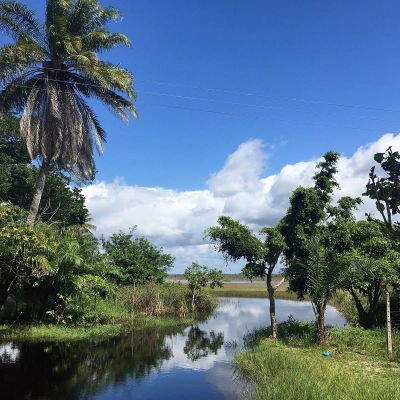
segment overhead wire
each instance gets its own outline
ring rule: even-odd
[[[287,97],[272,96],[264,94],[259,94],[246,92],[232,91],[222,89],[212,88],[197,86],[186,85],[164,82],[155,81],[149,80],[141,80],[135,79],[135,82],[146,83],[156,85],[160,85],[164,86],[181,88],[204,91],[227,94],[251,97],[260,98],[264,98],[283,101],[290,101],[294,102],[307,103],[317,105],[321,105],[341,107],[350,108],[363,109],[373,111],[389,112],[400,113],[400,110],[392,109],[381,108],[371,107],[360,105],[356,105],[340,103],[328,102],[304,99],[297,98]],[[86,86],[101,87],[101,85],[89,84]],[[53,71],[61,71],[65,72],[65,70],[54,68]],[[2,63],[5,64],[14,64],[10,62],[11,63]]]
[[[400,120],[396,120],[376,118],[367,117],[361,116],[349,115],[334,113],[330,113],[318,111],[303,110],[281,107],[268,106],[264,105],[252,104],[236,102],[221,100],[209,99],[197,97],[177,95],[166,93],[151,92],[139,90],[136,91],[136,93],[140,93],[162,97],[167,97],[186,100],[209,102],[210,103],[231,105],[236,106],[256,108],[277,111],[283,111],[300,113],[318,115],[337,117],[344,118],[356,119],[368,121],[386,122],[393,123],[400,123]],[[34,88],[33,86],[21,85],[15,85],[19,87],[24,87],[28,89]],[[56,82],[60,82],[65,83],[64,81],[55,79],[48,79],[49,81]],[[101,85],[85,84],[85,86],[94,87],[101,87]],[[47,90],[43,89],[39,88],[39,90]],[[59,92],[63,92],[61,89]]]
[[[230,94],[253,97],[265,98],[277,100],[289,101],[322,105],[342,107],[351,108],[363,109],[367,110],[376,111],[392,112],[399,113],[400,110],[370,107],[364,106],[327,102],[310,100],[294,98],[286,97],[271,96],[267,95],[250,93],[208,88],[193,86],[153,81],[145,80],[136,80],[136,82],[147,83],[158,85],[162,85],[176,87],[198,90],[205,91],[221,93]]]
[[[135,92],[137,93],[148,94],[152,95],[183,99],[188,100],[192,100],[223,104],[238,106],[257,108],[272,110],[277,111],[285,111],[301,113],[320,115],[337,117],[357,119],[373,121],[385,122],[389,122],[400,123],[400,120],[391,120],[358,116],[324,112],[294,109],[281,107],[277,107],[261,105],[242,103],[202,98],[186,96],[168,94],[164,93],[141,91],[140,90]]]
[[[248,114],[243,114],[226,112],[193,108],[186,107],[161,104],[153,103],[142,101],[142,103],[155,106],[193,111],[208,113],[243,117],[260,119],[273,121],[294,123],[311,125],[328,127],[357,130],[376,132],[387,132],[387,129],[377,129],[348,126],[337,125],[321,123],[315,122],[301,121],[271,117],[259,116]]]
[[[337,118],[348,118],[369,121],[373,121],[391,123],[399,123],[400,120],[394,120],[342,114],[325,112],[310,110],[304,110],[289,108],[236,102],[232,101],[220,100],[166,93],[153,92],[138,90],[137,93],[162,97],[174,98],[184,100],[207,102],[217,104],[263,109],[275,111],[293,112],[316,115],[329,116]],[[256,98],[262,98],[278,100],[293,101],[317,105],[333,106],[368,110],[400,113],[400,110],[387,109],[326,102],[307,100],[303,99],[289,98],[265,95],[208,88],[153,81],[145,80],[135,80],[138,82],[173,87],[182,88],[234,95],[249,96]],[[383,132],[388,131],[388,129],[378,129],[339,125],[288,119],[263,116],[241,113],[211,110],[166,104],[162,104],[140,100],[140,103],[160,107],[202,112],[208,113],[259,119],[274,121],[330,127],[368,131]],[[103,87],[98,84],[82,84],[89,87]],[[47,78],[52,81],[65,83],[65,81],[51,78]],[[18,85],[17,86],[29,89],[34,86]],[[71,85],[76,85],[72,81]]]

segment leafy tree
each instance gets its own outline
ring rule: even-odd
[[[290,199],[290,205],[284,217],[280,226],[280,230],[285,240],[287,247],[284,252],[286,267],[285,273],[289,281],[289,289],[297,293],[298,297],[303,298],[307,290],[307,270],[308,260],[311,254],[310,252],[309,239],[316,236],[320,236],[321,228],[329,217],[328,210],[333,210],[330,208],[331,195],[335,187],[339,187],[334,177],[337,170],[336,166],[340,155],[331,151],[324,154],[324,160],[315,167],[320,169],[314,176],[315,184],[313,188],[307,188],[299,187],[295,189]]]
[[[339,284],[341,288],[351,294],[356,306],[360,325],[365,328],[370,329],[378,325],[378,317],[379,301],[389,285],[395,288],[400,284],[400,255],[397,240],[388,234],[385,224],[379,221],[354,221],[345,223],[339,233],[350,238],[350,246],[345,250],[338,248],[337,261],[341,267]]]
[[[0,120],[0,201],[11,203],[25,209],[29,210],[39,172],[36,166],[32,165],[24,141],[19,132],[19,122],[17,118],[11,115],[4,115]],[[89,220],[89,213],[84,204],[85,198],[77,187],[70,189],[71,178],[52,168],[49,172],[46,186],[43,193],[41,205],[38,212],[40,220],[46,222],[59,221],[63,226],[76,225],[85,225]]]
[[[164,254],[162,248],[158,248],[149,241],[143,237],[132,239],[136,226],[127,235],[120,230],[120,233],[111,235],[107,241],[103,235],[101,241],[106,254],[113,263],[118,268],[119,274],[118,282],[125,284],[142,283],[147,281],[154,280],[158,283],[162,283],[165,279],[167,275],[167,271],[172,268],[175,258],[168,254]]]
[[[206,266],[201,265],[195,262],[191,262],[193,263],[184,270],[184,275],[188,282],[188,286],[190,291],[192,295],[192,310],[194,310],[197,297],[202,290],[204,288],[209,284],[212,289],[217,286],[222,288],[223,284],[223,276],[222,271],[215,269],[211,269]]]
[[[391,146],[383,153],[377,153],[374,155],[374,159],[388,176],[379,178],[375,172],[375,166],[372,167],[369,174],[369,180],[366,186],[367,190],[363,195],[375,200],[376,207],[389,231],[395,238],[400,239],[400,231],[399,222],[395,221],[392,217],[400,213],[400,153],[392,150]],[[374,218],[370,215],[367,215],[368,219],[372,220]]]
[[[49,259],[49,239],[43,232],[43,226],[31,227],[25,224],[26,214],[20,207],[1,204],[0,209],[0,309],[14,291],[16,287],[24,281],[31,279],[39,280],[50,273],[52,269]]]
[[[281,234],[278,227],[270,228],[266,227],[260,230],[260,234],[265,237],[264,241],[254,235],[252,231],[246,226],[237,221],[227,216],[222,216],[218,218],[218,226],[208,228],[205,232],[205,237],[211,240],[214,244],[217,251],[222,253],[226,262],[230,261],[235,262],[241,259],[248,261],[242,271],[250,280],[256,277],[266,277],[266,280],[270,303],[270,317],[271,321],[272,337],[276,338],[277,334],[277,324],[275,312],[275,299],[274,295],[275,291],[283,281],[283,279],[278,285],[272,286],[272,275],[282,253],[287,247]]]
[[[41,165],[28,219],[28,224],[33,224],[36,218],[46,179],[52,164],[59,169],[76,173],[84,178],[92,176],[95,168],[93,153],[93,144],[101,154],[106,134],[86,99],[93,98],[99,100],[117,116],[127,122],[128,112],[137,117],[134,105],[135,93],[132,87],[133,81],[131,73],[125,69],[99,59],[99,53],[113,48],[118,45],[131,45],[128,37],[122,34],[110,32],[106,26],[109,21],[120,18],[122,14],[114,7],[101,7],[97,0],[46,0],[45,23],[40,22],[29,8],[19,2],[10,0],[1,0],[0,5],[0,28],[13,39],[14,43],[5,45],[0,50],[0,83],[5,87],[0,93],[0,112],[13,110],[19,113],[23,111],[20,123],[21,134],[26,138],[28,152],[31,159],[40,158]]]
[[[31,278],[24,283],[15,298],[24,305],[22,314],[24,319],[28,321],[35,321],[49,319],[57,323],[64,323],[85,318],[85,305],[91,303],[94,308],[97,298],[103,298],[112,293],[112,286],[108,278],[113,274],[113,267],[108,264],[98,249],[97,242],[94,237],[83,228],[78,226],[66,227],[60,227],[55,224],[42,224],[46,235],[52,240],[48,258],[52,268],[51,273],[40,279]]]
[[[289,281],[289,290],[295,291],[300,299],[309,294],[312,299],[316,316],[316,337],[318,342],[322,343],[328,339],[327,331],[323,325],[326,302],[332,294],[336,286],[335,277],[338,272],[338,266],[335,261],[337,254],[332,250],[334,243],[339,248],[338,243],[349,245],[347,236],[341,237],[339,233],[338,222],[353,220],[352,212],[361,202],[361,198],[342,197],[334,207],[331,203],[333,190],[340,187],[334,177],[337,171],[337,164],[340,154],[331,151],[324,154],[324,160],[316,166],[319,170],[313,177],[315,183],[313,188],[298,187],[293,193],[290,199],[290,205],[285,216],[282,220],[280,230],[285,240],[287,247],[284,251],[284,255],[286,267],[285,274]]]

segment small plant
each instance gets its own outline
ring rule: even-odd
[[[194,311],[196,301],[201,291],[209,284],[210,288],[219,287],[223,287],[223,275],[221,270],[214,269],[210,269],[206,266],[201,265],[195,262],[193,262],[190,266],[185,269],[184,275],[188,282],[188,286],[191,293],[192,299],[191,306]]]

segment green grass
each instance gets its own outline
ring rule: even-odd
[[[268,298],[268,294],[267,289],[265,282],[263,284],[257,283],[247,283],[245,284],[228,282],[221,288],[208,289],[209,293],[210,293],[214,296],[223,297],[236,297],[259,298]],[[287,283],[283,283],[275,292],[275,298],[278,299],[297,300],[297,296],[295,293],[291,293],[287,292]]]
[[[317,400],[322,399],[360,400],[369,399],[400,399],[400,353],[396,350],[392,362],[388,362],[386,355],[385,330],[367,331],[360,328],[336,328],[331,331],[331,343],[326,346],[313,346],[313,324],[301,323],[293,320],[279,325],[278,332],[280,340],[269,339],[269,330],[253,331],[245,340],[248,349],[239,350],[234,359],[236,371],[244,380],[255,383],[251,399]],[[400,348],[400,333],[393,332],[393,348]],[[325,358],[322,354],[326,349],[331,355]]]
[[[192,317],[184,318],[168,317],[158,318],[150,316],[140,315],[135,315],[133,319],[129,318],[123,323],[114,324],[77,326],[51,325],[44,324],[32,325],[0,325],[0,340],[48,341],[70,341],[87,339],[94,340],[102,340],[135,331],[139,331],[148,329],[183,328],[189,325],[194,321]]]

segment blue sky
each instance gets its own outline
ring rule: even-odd
[[[123,20],[109,25],[111,30],[127,34],[132,42],[132,49],[119,48],[100,56],[132,71],[135,77],[136,105],[140,118],[125,125],[97,104],[95,108],[108,135],[104,155],[97,159],[97,182],[84,189],[98,234],[109,234],[138,224],[138,234],[143,234],[177,258],[173,272],[180,272],[193,260],[215,267],[223,267],[222,260],[202,239],[203,229],[216,223],[216,218],[223,213],[238,219],[257,230],[265,224],[274,225],[283,214],[291,192],[298,185],[311,185],[317,159],[330,149],[343,154],[340,177],[343,195],[362,195],[374,151],[383,151],[391,144],[400,146],[400,99],[397,95],[400,86],[399,27],[400,2],[350,1],[345,2],[236,0],[198,1],[191,0],[155,1],[103,0],[101,5],[114,5],[122,11]],[[23,1],[43,16],[45,0]],[[359,215],[374,208],[366,201]],[[241,265],[232,265],[226,272],[238,271]]]

